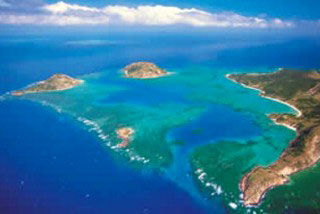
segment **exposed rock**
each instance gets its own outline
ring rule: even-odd
[[[64,90],[70,89],[82,83],[84,81],[77,79],[73,78],[63,74],[56,74],[46,80],[36,83],[26,88],[27,89],[17,90],[10,93],[15,96],[20,96],[25,94],[34,93]]]
[[[268,116],[277,123],[290,127],[296,130],[298,135],[296,139],[291,142],[289,147],[285,150],[277,161],[268,167],[256,167],[243,177],[240,183],[240,188],[244,195],[243,200],[245,206],[254,205],[259,205],[264,194],[270,189],[288,182],[291,175],[314,165],[320,160],[320,113],[319,109],[320,103],[320,94],[319,90],[320,78],[319,80],[320,73],[317,71],[293,71],[284,69],[274,73],[253,75],[247,74],[236,74],[228,75],[228,78],[234,81],[250,87],[256,88],[261,90],[261,95],[273,98],[289,104],[299,109],[301,114],[297,116],[288,114],[272,114]]]
[[[119,148],[124,148],[128,146],[133,134],[134,134],[134,130],[132,128],[128,127],[122,127],[124,128],[120,128],[116,130],[116,132],[118,136],[118,138],[122,139],[122,142],[119,144],[118,145]]]
[[[160,68],[154,64],[149,62],[135,62],[137,63],[133,63],[127,66],[123,69],[126,78],[155,78],[163,76],[168,74],[166,71]]]

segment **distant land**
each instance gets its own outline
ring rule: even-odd
[[[297,136],[283,152],[277,161],[266,167],[258,166],[252,169],[242,177],[239,185],[243,195],[243,202],[245,206],[255,206],[260,204],[264,195],[271,189],[275,187],[290,182],[290,175],[314,166],[320,160],[320,71],[316,70],[304,71],[281,69],[273,73],[257,73],[227,74],[227,78],[248,88],[259,90],[261,96],[290,106],[297,111],[297,115],[289,114],[272,114],[268,115],[276,124],[283,125],[296,131]],[[216,145],[208,144],[196,150],[192,157],[192,165],[195,170],[195,174],[202,183],[215,189],[217,195],[222,194],[222,189],[219,185],[204,181],[203,177],[207,174],[202,170],[203,163],[208,164],[212,161],[218,161],[219,157],[224,157],[225,153],[220,151],[232,154],[228,149],[227,142],[222,150],[217,150]],[[12,95],[19,96],[26,94],[44,92],[65,90],[70,89],[81,84],[83,80],[73,78],[63,74],[56,74],[46,80],[41,81],[29,86],[24,89],[11,92]],[[168,74],[169,73],[150,62],[139,62],[128,65],[124,69],[125,77],[132,78],[157,78]],[[126,148],[132,140],[135,133],[134,129],[130,127],[123,127],[116,130],[117,137],[122,141],[116,146],[119,148]],[[237,145],[239,152],[243,148],[241,144]],[[229,207],[236,207],[236,203],[231,203]],[[237,186],[237,184],[240,179],[235,181]]]
[[[76,79],[64,74],[55,74],[48,79],[43,81],[38,82],[29,86],[24,89],[12,91],[11,94],[15,96],[19,96],[32,93],[47,92],[54,91],[58,91],[70,89],[82,83],[83,81],[79,79]],[[129,65],[124,68],[125,77],[130,78],[139,78],[143,79],[160,77],[168,74],[169,73],[154,64],[149,62],[137,62]]]
[[[240,182],[240,188],[243,193],[243,201],[245,206],[259,205],[264,194],[269,190],[277,186],[290,182],[290,175],[311,167],[319,161],[320,157],[320,73],[318,70],[304,71],[282,69],[273,73],[265,73],[231,74],[226,76],[233,81],[241,84],[246,87],[260,90],[261,96],[285,103],[293,107],[298,111],[298,115],[286,114],[272,114],[268,115],[275,123],[286,126],[297,131],[297,137],[290,144],[288,148],[281,154],[280,158],[268,167],[257,166],[245,175]]]
[[[63,74],[55,74],[48,79],[43,81],[38,82],[26,88],[27,89],[17,90],[10,93],[15,96],[20,96],[26,94],[43,92],[56,91],[65,90],[70,89],[82,83],[84,81],[77,79],[73,78]]]
[[[123,70],[124,72],[124,76],[128,78],[138,78],[142,79],[153,78],[161,77],[168,74],[169,73],[155,65],[154,63],[146,62],[137,62],[126,66]]]

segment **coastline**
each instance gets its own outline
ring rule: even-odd
[[[261,97],[272,100],[279,103],[286,105],[293,109],[293,110],[297,112],[298,113],[294,116],[299,117],[303,116],[302,115],[302,112],[296,107],[284,101],[271,97],[263,95],[260,95]],[[263,90],[262,92],[264,93]]]
[[[275,185],[271,185],[271,186],[264,190],[260,198],[259,197],[259,201],[253,204],[245,204],[244,202],[245,207],[249,207],[247,208],[253,207],[258,208],[261,203],[265,197],[267,193],[268,192],[278,186],[285,185],[283,184],[287,184],[290,182],[289,177],[290,176],[305,170],[315,166],[320,159],[320,157],[319,156],[317,160],[315,160],[315,163],[293,172],[289,173],[286,175],[282,175],[285,180],[281,183]],[[244,185],[246,182],[246,181],[255,171],[256,170],[260,168],[260,166],[258,166],[253,169],[241,179],[239,186],[240,190],[242,190]],[[273,166],[277,163],[278,160],[277,160],[269,166],[266,168],[269,168]],[[285,153],[285,152],[281,154],[280,159]],[[290,144],[296,140],[296,137],[294,140],[290,142]],[[241,199],[243,199],[242,197]]]
[[[290,182],[288,180],[286,176],[287,181],[286,179],[282,184],[274,185],[273,185],[265,189],[262,194],[260,198],[259,197],[259,201],[253,204],[245,204],[243,200],[245,207],[249,208],[253,207],[255,208],[259,207],[259,206],[265,197],[267,193],[268,192],[278,186],[283,185]],[[258,167],[256,167],[249,172],[251,173],[246,174],[241,180],[240,185],[239,183],[239,188],[241,191],[244,187],[245,183],[246,183],[248,178],[257,170],[260,168]],[[277,162],[274,162],[271,166],[275,164]],[[244,199],[242,198],[241,198],[242,200]],[[300,171],[302,171],[301,169]]]
[[[259,91],[259,96],[288,106],[290,107],[297,112],[296,117],[301,117],[302,113],[299,109],[292,105],[281,100],[263,95],[264,91],[260,89],[248,86],[242,83],[240,83],[231,78],[230,77],[231,74],[226,74],[225,77],[233,82],[237,84],[240,84],[242,87],[254,90]],[[258,207],[261,203],[265,197],[266,193],[277,186],[282,185],[288,183],[288,177],[285,177],[282,183],[283,184],[272,185],[266,189],[264,191],[259,199],[260,200],[256,203],[252,204],[246,204],[243,199],[244,195],[242,199],[245,207]],[[247,174],[242,178],[239,184],[239,187],[241,191],[245,189],[244,187],[247,180],[255,171],[259,169],[259,167],[256,167],[253,169]],[[284,126],[289,129],[295,131],[297,135],[299,133],[298,132],[296,128],[292,126],[282,123],[276,122],[276,120],[269,117],[269,114],[268,116],[274,124]],[[277,161],[273,162],[269,167],[274,165]],[[298,171],[298,172],[303,170],[305,169],[302,169]],[[296,172],[295,172],[291,174],[298,173]],[[286,175],[288,176],[291,175],[292,174]],[[282,157],[283,153],[281,156]]]
[[[34,91],[22,92],[22,94],[14,94],[17,90],[9,92],[10,95],[15,96],[20,96],[28,94],[41,93],[52,92],[63,91],[71,89],[76,87],[84,83],[84,80],[79,80],[79,84],[72,86],[67,87],[62,89],[51,90],[39,91]],[[45,81],[40,81],[38,82],[37,82],[27,86],[26,89],[22,89],[22,91],[25,90],[31,86],[32,86],[43,83]]]
[[[145,77],[132,77],[128,76],[128,71],[126,70],[124,70],[124,74],[123,76],[124,78],[137,79],[154,79],[163,77],[167,76],[171,76],[172,75],[176,73],[174,72],[166,72],[165,74],[157,75],[159,76]]]
[[[293,126],[279,122],[269,116],[268,116],[275,124],[284,126],[296,132],[297,136],[294,140],[291,141],[289,145],[293,145],[297,142],[301,141],[308,146],[309,150],[298,156],[292,156],[287,147],[282,153],[279,159],[278,159],[267,167],[257,166],[250,170],[250,172],[244,175],[239,184],[240,191],[242,191],[244,195],[242,199],[244,206],[249,207],[259,206],[268,191],[278,186],[286,184],[290,181],[290,176],[313,166],[320,160],[320,154],[317,150],[317,144],[320,140],[319,132],[320,128],[319,126],[313,128],[308,131],[308,133],[304,133]],[[231,78],[229,73],[226,77],[236,83],[248,88],[260,91],[259,96],[281,103],[290,107],[298,113],[294,116],[296,117],[302,116],[302,112],[296,107],[284,101],[271,97],[265,96],[263,90],[247,86],[236,81]],[[259,184],[254,185],[251,179],[249,184],[248,181],[253,175],[258,176],[259,175],[269,179],[269,181],[265,181]],[[285,163],[289,160],[293,160],[289,164]],[[303,162],[302,166],[299,165]]]
[[[244,87],[245,88],[246,88],[258,91],[261,93],[262,93],[264,92],[260,89],[248,86],[242,83],[240,83],[236,81],[229,76],[232,74],[226,74],[225,77],[231,81]]]
[[[297,128],[294,127],[283,123],[276,122],[276,120],[274,119],[270,119],[272,120],[274,124],[284,126],[289,129],[293,130],[293,131],[297,132]]]
[[[245,88],[246,88],[258,91],[260,92],[259,96],[264,98],[267,99],[283,104],[288,106],[293,109],[293,110],[297,112],[295,116],[298,117],[302,116],[302,112],[296,107],[292,105],[291,104],[281,100],[271,97],[264,95],[265,92],[263,90],[256,88],[248,86],[242,83],[240,83],[231,78],[230,77],[231,74],[226,74],[225,77],[233,82],[242,86]],[[288,127],[288,125],[284,124],[283,125]],[[279,122],[278,124],[280,124]],[[290,129],[292,129],[291,127]]]

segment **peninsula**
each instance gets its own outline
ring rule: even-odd
[[[285,103],[293,107],[298,110],[298,115],[286,114],[274,114],[268,115],[272,120],[278,124],[284,125],[296,130],[297,136],[290,144],[289,146],[274,163],[266,167],[257,166],[245,175],[240,182],[240,189],[243,193],[243,202],[245,206],[259,205],[263,196],[269,190],[277,186],[290,182],[290,175],[311,167],[319,161],[320,157],[320,72],[316,70],[306,71],[302,71],[283,69],[278,71],[273,73],[256,74],[233,74],[227,75],[227,78],[244,86],[260,90],[261,96]]]
[[[43,92],[56,91],[65,90],[70,89],[82,83],[84,81],[82,80],[76,79],[63,74],[55,74],[48,79],[43,81],[38,82],[24,89],[11,92],[12,95],[16,96],[20,96],[26,94]]]
[[[125,77],[130,78],[135,78],[144,79],[151,78],[155,78],[167,75],[169,73],[164,70],[160,68],[154,64],[149,62],[137,62],[126,66],[123,70],[124,74]]]

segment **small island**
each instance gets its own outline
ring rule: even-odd
[[[133,63],[127,66],[123,69],[124,75],[125,77],[130,78],[148,79],[149,78],[156,78],[164,76],[168,74],[169,73],[160,68],[154,64],[149,62],[135,62],[137,63]]]
[[[70,89],[84,82],[83,81],[83,80],[76,79],[63,74],[55,74],[48,79],[43,81],[38,82],[26,88],[27,89],[17,90],[10,93],[15,96],[19,96],[32,93],[47,92],[54,91],[58,91]]]
[[[274,73],[267,73],[261,74],[257,73],[251,74],[231,74],[226,76],[231,80],[241,84],[246,87],[260,90],[260,95],[267,98],[287,104],[297,110],[297,115],[287,114],[274,114],[268,115],[272,120],[278,124],[287,126],[297,132],[297,137],[291,142],[289,146],[274,163],[267,167],[257,166],[245,175],[241,180],[240,185],[240,189],[243,193],[243,202],[245,206],[259,205],[265,193],[269,190],[277,186],[290,182],[290,175],[314,166],[320,160],[320,72],[316,70],[306,71],[302,71],[281,69]]]
[[[116,130],[116,131],[118,138],[122,140],[122,142],[116,146],[119,148],[124,148],[128,146],[130,141],[132,140],[132,137],[134,133],[134,130],[132,128],[128,127],[122,127],[124,128],[120,128]]]

